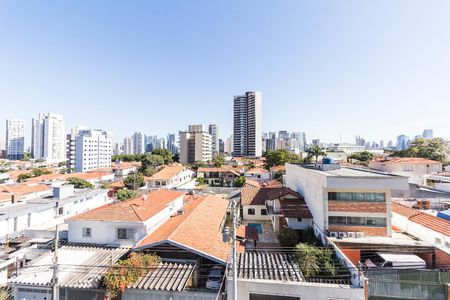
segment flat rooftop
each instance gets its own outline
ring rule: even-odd
[[[428,248],[429,247],[434,248],[434,246],[428,243],[418,239],[412,237],[406,234],[399,232],[393,231],[391,237],[372,236],[368,236],[361,238],[338,238],[330,237],[329,239],[335,243],[341,246],[349,245],[362,245],[383,246],[416,247],[420,248],[424,247]]]
[[[353,167],[342,166],[338,164],[293,164],[301,167],[318,172],[331,177],[349,177],[372,178],[400,178],[401,176],[389,173],[382,172],[368,169]]]

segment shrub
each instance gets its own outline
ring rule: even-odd
[[[299,241],[298,233],[296,230],[289,228],[283,228],[280,232],[279,236],[278,237],[280,244],[283,247],[295,247],[295,246]]]

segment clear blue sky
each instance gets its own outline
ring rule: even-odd
[[[0,125],[8,118],[21,118],[26,120],[28,138],[32,117],[41,112],[63,113],[68,128],[78,124],[113,131],[118,139],[135,131],[161,135],[183,129],[189,124],[214,122],[221,126],[222,138],[232,132],[232,96],[248,90],[260,90],[263,94],[263,131],[286,129],[290,131],[306,131],[309,140],[314,137],[337,142],[341,133],[344,141],[354,141],[354,135],[359,134],[370,140],[391,139],[402,132],[413,137],[425,128],[433,128],[436,134],[450,139],[450,1],[312,1],[199,1],[14,1],[0,1]],[[0,132],[4,137],[4,124]]]

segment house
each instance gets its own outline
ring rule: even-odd
[[[145,195],[117,203],[105,205],[84,213],[75,216],[67,220],[69,228],[68,233],[68,241],[71,243],[78,243],[104,245],[132,247],[139,241],[149,233],[154,231],[168,220],[172,214],[179,210],[183,205],[183,200],[184,192],[162,189],[149,192]]]
[[[52,195],[52,188],[44,184],[32,184],[24,182],[26,183],[21,183],[9,185],[0,185],[0,206],[7,204],[14,201],[32,199],[49,196]]]
[[[241,175],[239,169],[228,165],[226,165],[219,167],[202,167],[198,168],[197,173],[197,178],[203,178],[206,184],[210,186],[217,187],[233,187],[235,179]]]
[[[117,177],[122,178],[127,176],[131,173],[136,173],[141,164],[140,162],[117,162],[112,165],[112,167],[113,171]]]
[[[399,176],[362,169],[342,167],[337,164],[286,164],[286,186],[302,195],[314,219],[314,223],[322,233],[337,234],[343,235],[354,234],[373,236],[391,236],[392,232],[391,221],[391,191],[397,191],[406,193],[409,189],[407,177]]]
[[[267,170],[259,167],[255,167],[246,171],[244,174],[245,177],[250,179],[254,179],[269,180],[271,177],[270,172]]]
[[[178,187],[183,185],[191,181],[195,177],[195,172],[187,168],[180,164],[174,164],[172,165],[163,167],[163,168],[151,176],[146,181],[147,188],[162,188],[169,189]]]
[[[86,211],[103,205],[112,201],[107,195],[107,190],[80,190],[74,191],[73,186],[69,185],[53,188],[53,197],[44,196],[32,199],[18,200],[14,203],[0,207],[0,239],[3,240],[7,237],[10,238],[21,235],[24,230],[32,229],[37,230],[51,228],[58,224],[64,223],[65,219]]]
[[[284,165],[278,165],[270,168],[270,173],[271,179],[277,179],[283,177],[284,174],[285,176],[286,170],[286,169]]]
[[[105,299],[105,292],[102,288],[102,278],[110,266],[114,264],[128,253],[130,249],[122,248],[111,248],[95,246],[68,245],[58,248],[58,280],[60,299]],[[29,266],[21,269],[17,277],[13,278],[10,282],[13,291],[14,299],[52,299],[53,274],[54,252],[48,252],[37,259]]]
[[[378,158],[373,160],[369,162],[369,168],[376,170],[386,172],[398,175],[409,177],[409,182],[420,185],[426,185],[426,176],[432,174],[436,175],[442,171],[443,166],[441,162],[422,158],[396,157],[388,157],[386,158]]]
[[[295,299],[307,300],[326,299],[346,299],[361,300],[365,299],[365,288],[340,279],[318,280],[315,282],[309,281],[304,277],[300,268],[293,254],[288,252],[256,252],[251,252],[239,253],[237,256],[237,299],[244,300]],[[232,298],[233,292],[233,282],[231,270],[227,268],[227,295]]]

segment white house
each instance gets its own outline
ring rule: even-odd
[[[75,216],[65,221],[69,224],[68,237],[69,243],[83,243],[103,245],[132,247],[141,239],[149,233],[155,230],[183,206],[183,199],[184,193],[171,190],[162,189],[153,191],[145,195],[117,203],[106,205],[90,211]]]
[[[271,175],[269,171],[265,169],[257,167],[254,167],[245,172],[244,175],[247,178],[254,179],[269,180],[271,177]]]
[[[174,165],[167,166],[162,169],[150,177],[146,181],[147,188],[162,188],[169,189],[178,187],[187,183],[193,179],[195,175],[195,172],[185,167],[180,164],[172,164]]]

